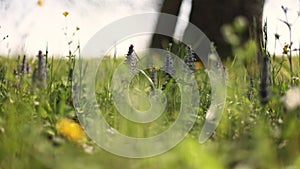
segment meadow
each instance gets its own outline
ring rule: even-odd
[[[198,135],[205,119],[205,115],[211,101],[211,88],[205,67],[191,59],[186,58],[194,56],[184,46],[178,56],[187,61],[192,74],[196,77],[201,105],[197,110],[198,114],[196,122],[183,141],[169,151],[153,157],[139,159],[120,157],[102,149],[87,136],[79,123],[74,108],[74,101],[72,96],[74,64],[80,60],[80,44],[74,51],[70,50],[66,56],[48,56],[48,49],[38,52],[37,56],[0,56],[0,169],[38,168],[45,169],[61,169],[92,168],[115,169],[119,168],[134,169],[236,169],[293,169],[300,168],[300,115],[300,50],[285,44],[281,47],[283,51],[281,56],[268,53],[266,44],[262,45],[261,64],[257,60],[257,49],[251,40],[243,44],[235,43],[230,37],[238,38],[238,32],[235,37],[231,33],[227,40],[232,42],[232,50],[236,55],[232,59],[224,60],[223,65],[226,70],[227,88],[226,102],[221,121],[213,135],[203,144],[198,143]],[[113,74],[119,65],[129,64],[130,68],[135,68],[131,58],[134,52],[129,50],[128,54],[117,58],[110,56],[104,57],[97,71],[96,92],[97,102],[105,119],[112,128],[111,133],[115,130],[132,137],[149,137],[161,133],[169,127],[176,121],[181,102],[180,98],[181,94],[175,81],[166,74],[162,69],[154,67],[142,71],[135,76],[129,86],[132,95],[129,96],[138,110],[145,110],[149,108],[148,97],[154,89],[162,89],[168,101],[165,111],[158,119],[149,123],[141,124],[130,121],[121,116],[115,106],[110,87]],[[279,39],[278,35],[274,36]]]
[[[1,57],[0,79],[1,83],[0,150],[1,168],[126,168],[205,168],[213,169],[226,168],[244,169],[249,168],[300,168],[300,158],[299,107],[287,107],[284,99],[294,99],[300,96],[288,96],[286,92],[300,86],[299,71],[300,67],[299,56],[293,57],[294,75],[292,84],[289,69],[288,59],[281,57],[270,58],[268,81],[268,87],[269,92],[267,100],[262,102],[261,91],[261,69],[257,68],[253,71],[245,60],[238,58],[232,61],[224,62],[228,74],[226,106],[223,113],[222,119],[214,135],[205,144],[199,144],[197,138],[205,115],[205,111],[210,102],[210,86],[203,67],[198,69],[194,73],[196,77],[200,77],[198,82],[202,105],[199,109],[197,122],[184,140],[172,150],[154,157],[141,159],[133,159],[116,156],[100,148],[82,132],[75,115],[71,95],[71,82],[69,78],[70,63],[76,60],[61,58],[49,58],[42,54],[47,63],[44,71],[47,71],[47,79],[43,80],[35,77],[33,69],[42,69],[37,66],[39,62],[38,57],[33,57],[26,60],[31,71],[22,70],[22,57],[7,58]],[[166,129],[177,117],[178,102],[172,94],[168,98],[168,110],[156,121],[144,126],[132,124],[118,114],[106,85],[110,85],[110,79],[115,68],[120,64],[124,64],[125,58],[114,59],[108,56],[103,59],[98,71],[100,75],[103,69],[107,73],[98,80],[97,98],[104,115],[109,124],[117,130],[131,136],[138,137],[153,135]],[[151,90],[144,80],[139,80],[138,87],[147,91]],[[176,86],[170,81],[165,91],[171,90],[176,93]],[[139,100],[142,96],[133,96],[133,100]],[[163,76],[159,77],[159,71],[157,79],[164,80]],[[38,79],[38,84],[34,78]]]

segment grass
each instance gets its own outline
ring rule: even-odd
[[[300,168],[300,158],[299,109],[285,111],[281,98],[290,86],[288,61],[284,58],[283,62],[280,57],[272,60],[271,70],[280,67],[279,72],[274,74],[270,89],[271,93],[268,104],[264,105],[260,104],[259,87],[259,75],[254,76],[254,87],[251,88],[247,68],[241,65],[240,61],[224,63],[228,73],[228,89],[226,105],[221,122],[212,138],[204,144],[199,144],[197,139],[209,101],[210,87],[203,68],[194,73],[198,78],[201,100],[205,105],[199,109],[199,116],[195,125],[186,138],[178,145],[170,151],[154,157],[142,159],[130,159],[117,156],[103,150],[88,139],[81,142],[71,141],[61,135],[55,128],[57,121],[62,118],[76,119],[73,108],[68,79],[68,60],[56,58],[48,61],[48,87],[39,89],[31,85],[31,74],[25,74],[16,76],[12,73],[17,66],[16,58],[8,58],[0,57],[1,66],[0,120],[0,168],[73,168],[84,168],[160,168],[206,168],[210,169],[235,168]],[[116,60],[106,57],[98,70],[98,74],[105,70],[105,76],[101,76],[96,83],[99,87],[96,91],[97,98],[106,120],[116,129],[125,134],[137,137],[145,137],[157,134],[168,128],[176,119],[179,100],[174,100],[174,95],[167,96],[171,103],[164,114],[154,122],[142,125],[130,122],[119,115],[114,105],[108,87],[111,85],[109,81],[117,65],[122,64],[122,59]],[[138,90],[131,96],[134,100],[145,97],[150,89],[142,75],[138,75],[133,81],[131,89]],[[300,70],[298,56],[293,59],[294,72],[299,79]],[[171,84],[167,90],[180,94]],[[35,59],[31,58],[27,61],[32,65],[36,63]],[[300,85],[298,80],[294,85]],[[252,96],[248,94],[251,89]]]

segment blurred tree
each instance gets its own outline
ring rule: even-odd
[[[226,42],[221,31],[222,26],[225,24],[231,24],[237,16],[243,16],[247,19],[248,23],[246,27],[246,31],[242,34],[240,38],[242,43],[246,41],[250,38],[254,39],[257,43],[258,47],[260,47],[260,42],[262,38],[262,15],[264,3],[265,0],[228,0],[224,1],[220,0],[192,0],[192,7],[190,17],[190,22],[192,23],[202,30],[211,41],[214,42],[216,47],[219,54],[223,59],[229,57],[233,57],[230,44]],[[162,13],[166,13],[178,16],[182,0],[163,0],[161,11]],[[165,48],[168,43],[173,41],[172,37],[168,37],[161,35],[155,34],[152,40],[151,47],[158,48]],[[169,26],[175,30],[176,23],[175,23]],[[159,18],[157,24],[157,26],[163,21]]]

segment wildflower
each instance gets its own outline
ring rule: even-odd
[[[30,71],[30,67],[26,59],[26,55],[24,55],[21,63],[22,64],[18,65],[20,66],[15,69],[14,70],[13,74],[16,76],[20,74],[28,74]],[[20,57],[19,55],[18,58]]]
[[[174,74],[175,71],[174,66],[173,60],[170,54],[171,53],[168,53],[165,59],[165,64],[163,70],[167,73],[171,75]]]
[[[157,82],[156,78],[157,80],[157,72],[155,68],[156,67],[151,67],[149,70],[149,76],[152,81],[155,87],[157,83]]]
[[[133,48],[135,47],[131,44],[128,51],[126,59],[127,58],[129,61],[128,56],[129,56],[133,54],[134,50]]]
[[[184,61],[189,68],[190,70],[195,71],[195,66],[194,62],[196,61],[195,54],[196,53],[192,50],[191,46],[188,46],[187,48],[188,54],[185,56]]]
[[[285,44],[283,48],[283,54],[288,54],[289,50],[289,45],[287,44]]]
[[[63,16],[67,17],[69,13],[69,12],[66,11],[62,13],[63,15]]]
[[[264,57],[262,65],[261,79],[260,90],[261,102],[262,104],[266,104],[268,102],[269,98],[268,80],[269,75],[268,68],[268,64],[269,60],[268,57]]]
[[[40,87],[46,87],[47,83],[46,85],[47,78],[46,63],[45,59],[42,54],[42,51],[39,51],[38,56],[37,54],[38,60],[38,67],[34,69],[33,76],[32,75],[32,80],[35,86]]]
[[[127,62],[130,66],[130,70],[132,74],[138,73],[137,72],[136,66],[137,62],[137,56],[135,55],[133,47],[135,46],[131,45],[130,46],[128,52],[126,56],[126,61],[124,62]]]
[[[29,64],[28,64],[26,59],[26,55],[24,55],[23,58],[22,62],[20,66],[20,72],[24,74],[28,74],[30,70]]]
[[[203,67],[202,63],[200,61],[196,61],[194,64],[195,66],[196,71],[197,70],[201,69],[201,67]]]
[[[43,0],[38,0],[37,3],[38,6],[43,6],[43,2],[44,4]]]
[[[290,111],[291,110],[293,110],[297,108],[300,108],[300,88],[298,87],[292,87],[294,88],[290,88],[282,98],[281,100],[283,103],[286,109]]]
[[[173,60],[170,54],[171,53],[168,53],[165,60],[165,64],[163,70],[166,72],[165,81],[162,86],[162,90],[164,90],[171,79],[171,75],[173,75],[175,71],[174,66]]]
[[[56,124],[56,129],[58,132],[58,133],[72,141],[76,141],[76,142],[84,140],[86,136],[84,131],[78,123],[73,120],[65,118],[63,118],[59,120],[58,121]]]

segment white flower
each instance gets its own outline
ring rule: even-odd
[[[297,108],[300,108],[300,88],[298,87],[292,87],[294,88],[290,88],[283,97],[282,100],[287,110],[293,110]]]

